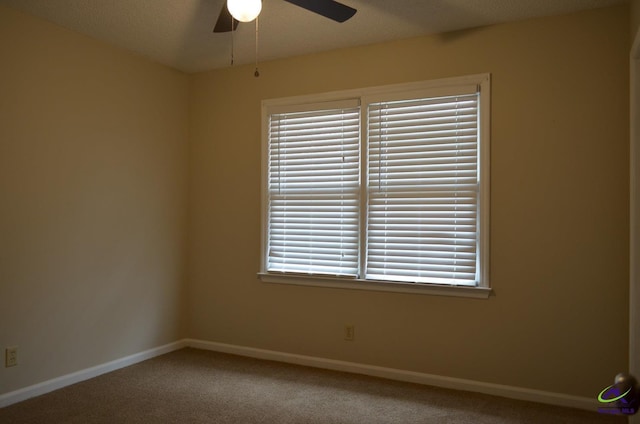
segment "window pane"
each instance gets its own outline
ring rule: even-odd
[[[416,100],[372,103],[368,108],[368,206],[366,279],[408,282],[467,285],[477,286],[478,177],[478,94],[420,99]]]
[[[356,276],[358,260],[359,196],[359,108],[308,111],[307,112],[274,114],[270,116],[269,127],[268,188],[268,240],[267,271]]]

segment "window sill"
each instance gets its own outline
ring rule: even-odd
[[[378,291],[430,295],[461,297],[483,299],[488,299],[492,292],[491,288],[481,287],[453,286],[430,284],[417,284],[386,282],[381,282],[351,279],[345,279],[330,277],[323,277],[299,275],[291,275],[262,273],[258,273],[258,277],[262,282],[271,283],[333,288]]]

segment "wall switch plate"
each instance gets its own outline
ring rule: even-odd
[[[18,348],[19,347],[15,346],[14,347],[10,347],[6,348],[5,353],[5,367],[10,367],[17,366],[18,364]]]

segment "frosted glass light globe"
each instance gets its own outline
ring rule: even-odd
[[[262,0],[227,0],[227,6],[230,13],[235,19],[241,22],[249,22],[257,18],[261,11],[262,5]]]

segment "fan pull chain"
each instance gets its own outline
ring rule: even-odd
[[[231,17],[231,66],[235,65],[234,64],[234,32],[235,32],[233,28],[234,26],[234,19],[235,18]]]
[[[260,18],[256,17],[255,22],[255,70],[254,75],[257,79],[260,75],[260,73],[258,67],[258,57],[259,35],[259,26],[258,22]]]

